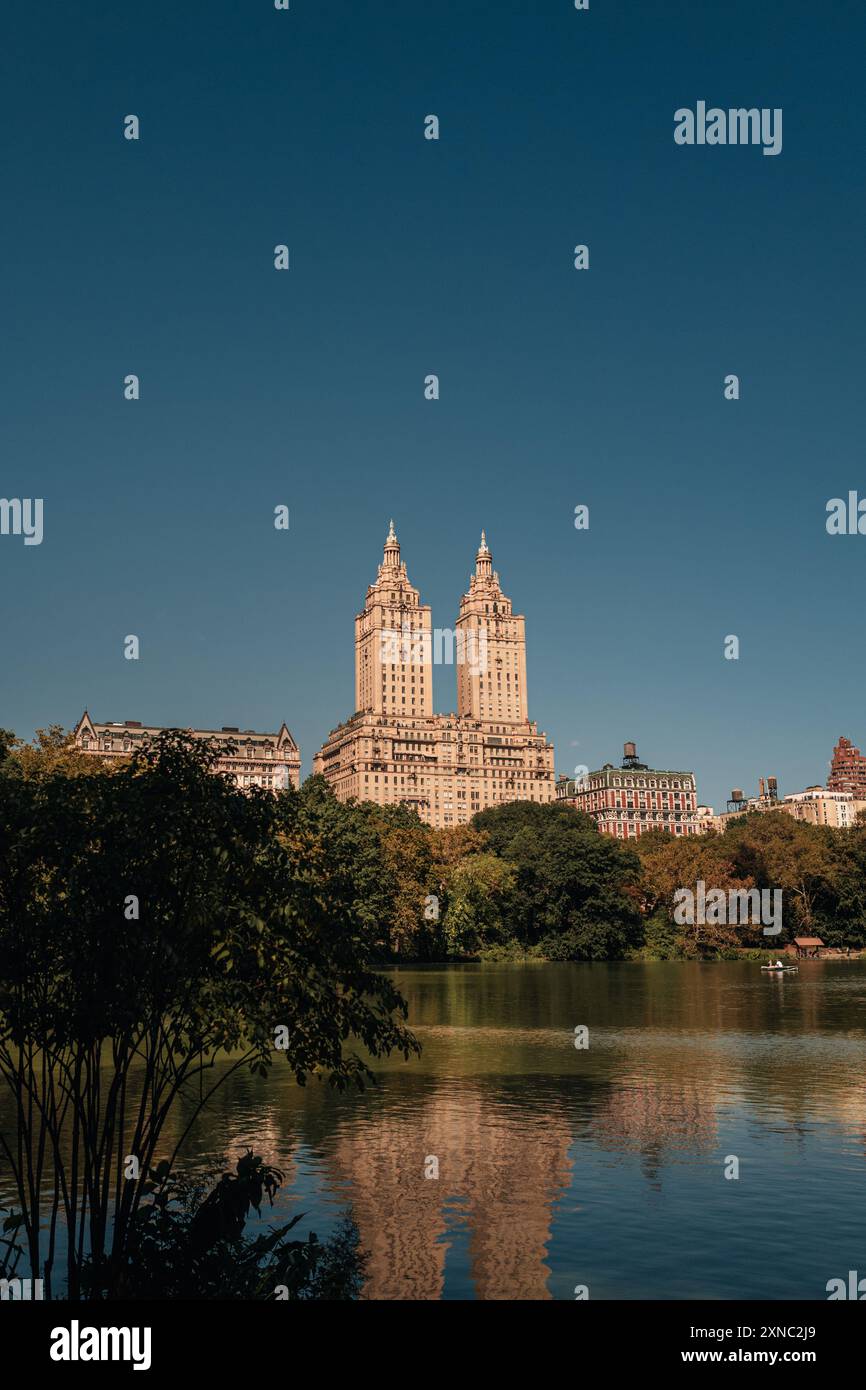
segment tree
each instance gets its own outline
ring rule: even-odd
[[[839,830],[823,830],[827,852],[821,875],[822,885],[815,899],[813,919],[817,932],[828,946],[866,946],[866,820],[858,819],[853,827]]]
[[[602,959],[619,957],[638,942],[640,933],[638,902],[639,861],[633,851],[611,837],[600,834],[592,818],[565,805],[518,802],[482,811],[473,820],[473,826],[488,835],[490,848],[515,867],[515,881],[505,909],[523,946],[539,945],[543,953],[554,959]]]
[[[141,747],[123,767],[106,775],[72,776],[62,761],[31,776],[20,770],[0,775],[0,1072],[17,1101],[18,1136],[0,1133],[0,1145],[18,1193],[17,1231],[26,1245],[32,1277],[44,1277],[50,1297],[61,1217],[66,1227],[66,1295],[79,1298],[85,1249],[89,1251],[89,1278],[110,1297],[119,1289],[146,1184],[168,1118],[181,1095],[192,1102],[192,1119],[168,1158],[170,1169],[197,1112],[226,1078],[243,1065],[263,1074],[280,1055],[301,1084],[318,1075],[340,1088],[370,1080],[371,1070],[356,1043],[374,1058],[397,1048],[406,1058],[419,1047],[404,1025],[406,1006],[391,981],[374,969],[375,922],[359,898],[353,822],[328,842],[334,822],[312,796],[241,792],[212,769],[219,752],[212,742],[170,731]],[[212,1079],[217,1060],[232,1060]]]
[[[782,890],[786,924],[806,934],[814,934],[814,916],[819,903],[830,893],[834,864],[834,831],[800,822],[780,811],[742,817],[728,826],[721,841],[739,873],[749,875],[758,886]]]
[[[172,1175],[166,1162],[150,1173],[130,1237],[127,1258],[118,1282],[122,1299],[177,1299],[346,1300],[358,1297],[367,1257],[358,1249],[358,1230],[347,1220],[328,1241],[321,1243],[313,1232],[304,1240],[289,1236],[303,1215],[251,1237],[244,1232],[251,1210],[259,1216],[265,1196],[272,1207],[284,1175],[249,1150],[239,1158],[233,1173],[225,1173],[206,1196],[203,1187]],[[85,1263],[83,1281],[89,1297],[101,1297],[105,1291],[89,1262]]]
[[[752,878],[738,875],[731,846],[720,836],[675,836],[668,834],[651,833],[639,838],[637,845],[642,867],[642,885],[644,909],[649,919],[646,931],[646,947],[650,953],[666,958],[674,956],[698,957],[738,947],[754,937],[756,929],[726,921],[699,921],[695,912],[691,922],[678,922],[675,916],[675,894],[684,889],[696,893],[699,880],[704,883],[706,891],[717,889],[727,894],[731,889],[749,889],[754,886]]]
[[[515,887],[516,870],[509,862],[488,851],[464,856],[450,867],[444,882],[447,905],[444,917],[445,942],[449,955],[473,954],[483,947],[500,942],[506,935],[504,927],[504,910]]]
[[[425,899],[431,888],[433,859],[430,828],[422,822],[415,811],[403,807],[379,807],[369,812],[380,843],[385,881],[389,884],[388,945],[392,954],[404,957],[426,956],[439,933],[430,929],[424,917]]]
[[[106,772],[106,764],[77,748],[72,733],[65,731],[61,725],[54,724],[45,729],[37,730],[33,742],[29,744],[16,738],[10,731],[0,731],[0,763],[7,774],[18,774],[25,777],[45,776],[55,772],[63,772],[67,775],[82,774],[93,775]]]

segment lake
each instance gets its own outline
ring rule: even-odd
[[[755,962],[436,966],[393,971],[424,1053],[420,1059],[378,1062],[378,1088],[342,1096],[316,1083],[297,1088],[278,1059],[267,1082],[244,1075],[231,1078],[187,1145],[184,1167],[222,1171],[247,1144],[286,1171],[286,1184],[267,1222],[294,1212],[306,1213],[296,1232],[327,1234],[350,1209],[370,1257],[365,1297],[380,1299],[574,1299],[576,1286],[587,1286],[590,1299],[825,1299],[827,1281],[855,1269],[866,1275],[866,963],[803,962],[798,976],[764,978]],[[588,1048],[575,1048],[575,1027],[589,1028]]]

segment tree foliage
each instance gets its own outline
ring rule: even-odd
[[[78,1298],[85,1249],[97,1284],[111,1290],[120,1279],[145,1180],[125,1176],[125,1160],[134,1155],[142,1175],[152,1170],[168,1116],[182,1094],[205,1103],[216,1084],[241,1065],[265,1074],[275,1059],[290,1066],[298,1083],[319,1075],[338,1088],[370,1080],[370,1059],[396,1049],[408,1057],[418,1046],[403,1024],[405,1005],[389,978],[375,969],[376,927],[359,885],[356,842],[364,827],[340,822],[339,812],[296,794],[242,793],[213,769],[217,748],[180,732],[167,732],[145,745],[115,771],[79,776],[54,744],[22,759],[13,752],[0,762],[0,1070],[17,1101],[17,1135],[0,1134],[0,1151],[13,1176],[32,1276],[52,1279],[60,1218],[66,1225],[67,1293]],[[52,1195],[46,1223],[39,1197],[46,1183]]]
[[[646,945],[655,953],[681,955],[700,954],[734,947],[767,944],[761,926],[676,926],[673,921],[673,895],[677,888],[695,888],[697,881],[724,890],[735,888],[781,891],[783,932],[771,942],[775,950],[799,935],[820,936],[827,946],[866,946],[866,823],[839,829],[799,822],[784,811],[748,814],[729,822],[723,834],[677,838],[667,835],[647,835],[636,842],[641,861],[645,911],[648,918]]]
[[[125,1262],[116,1283],[116,1295],[124,1299],[254,1299],[270,1301],[349,1300],[359,1296],[366,1260],[358,1245],[358,1230],[346,1219],[329,1240],[321,1243],[314,1232],[302,1240],[290,1234],[303,1218],[303,1214],[251,1236],[245,1229],[252,1210],[259,1217],[265,1196],[272,1208],[284,1175],[249,1150],[238,1159],[234,1173],[224,1173],[208,1194],[202,1186],[174,1176],[165,1162],[149,1173],[130,1236]],[[105,1298],[107,1290],[96,1266],[86,1260],[82,1281],[88,1298]]]

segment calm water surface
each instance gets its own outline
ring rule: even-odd
[[[763,978],[756,964],[585,964],[434,967],[394,971],[424,1053],[420,1060],[377,1063],[380,1084],[374,1092],[339,1096],[323,1086],[296,1087],[279,1064],[265,1082],[244,1075],[231,1079],[187,1148],[186,1166],[221,1170],[248,1143],[288,1173],[279,1213],[306,1212],[302,1227],[325,1235],[349,1208],[370,1256],[366,1296],[376,1298],[573,1298],[575,1285],[588,1284],[591,1298],[823,1298],[828,1279],[866,1268],[866,1090],[866,963],[807,962],[796,977]],[[589,1050],[575,1050],[574,1028],[589,1027]],[[729,1155],[739,1158],[739,1180],[723,1176]],[[424,1178],[427,1156],[438,1158],[439,1180]]]
[[[410,1007],[410,1024],[424,1047],[421,1059],[377,1062],[378,1088],[342,1096],[317,1083],[299,1089],[279,1059],[266,1081],[242,1073],[229,1079],[191,1134],[180,1166],[217,1176],[249,1145],[287,1173],[275,1211],[263,1210],[265,1225],[304,1212],[298,1231],[327,1235],[349,1210],[370,1256],[365,1296],[380,1299],[573,1299],[576,1285],[588,1285],[591,1298],[825,1298],[828,1279],[866,1271],[866,963],[805,962],[798,975],[768,979],[754,963],[460,966],[402,969],[393,974]],[[589,1027],[589,1050],[574,1048],[575,1025]],[[739,1158],[739,1180],[724,1178],[727,1156]],[[4,1132],[15,1127],[5,1096],[0,1111]],[[427,1158],[438,1159],[438,1179],[424,1178]],[[175,1135],[185,1123],[182,1105],[171,1126]]]

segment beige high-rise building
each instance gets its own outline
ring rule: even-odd
[[[511,601],[502,594],[498,575],[492,570],[492,558],[482,531],[475,572],[470,578],[470,590],[461,597],[457,629],[461,639],[459,650],[471,659],[459,661],[457,679],[458,713],[476,719],[505,719],[513,723],[520,723],[527,715],[526,700],[525,621],[522,615],[513,615]],[[486,650],[486,660],[479,659]]]
[[[513,613],[511,601],[502,592],[483,532],[468,593],[463,595],[455,629],[432,629],[430,609],[410,582],[392,522],[375,582],[368,588],[365,608],[355,619],[355,714],[332,732],[314,760],[313,771],[324,775],[340,799],[369,800],[381,805],[404,804],[415,808],[422,819],[437,827],[461,824],[486,807],[517,800],[554,801],[554,747],[528,718],[524,617]],[[457,665],[457,712],[442,716],[432,713],[433,664]]]
[[[416,715],[427,717],[432,714],[432,654],[431,611],[429,605],[421,605],[419,592],[409,582],[405,565],[400,558],[400,547],[391,522],[376,582],[369,586],[364,610],[355,619],[356,670],[355,675],[356,710],[391,716]]]

